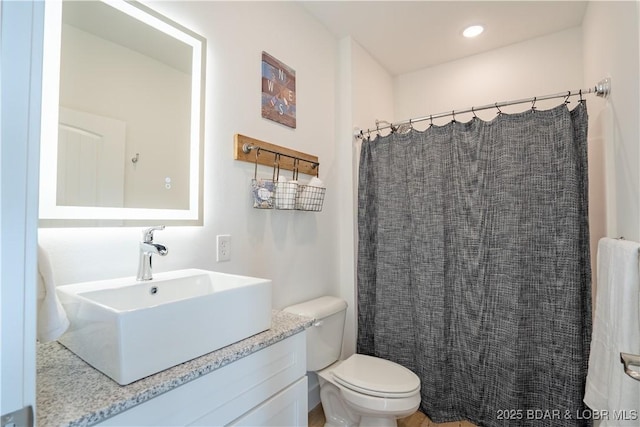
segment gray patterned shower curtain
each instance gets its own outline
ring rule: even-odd
[[[422,409],[435,423],[464,419],[483,426],[554,426],[591,425],[590,414],[583,402],[591,329],[591,278],[589,253],[587,181],[587,106],[582,102],[570,112],[565,103],[551,110],[500,115],[490,122],[475,118],[467,123],[455,122],[405,134],[393,134],[363,142],[360,161],[358,208],[358,352],[393,360],[413,370],[421,380]]]

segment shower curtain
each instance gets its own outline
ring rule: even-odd
[[[436,422],[465,419],[483,426],[552,426],[591,425],[590,412],[583,402],[591,329],[591,287],[587,206],[587,106],[582,102],[570,112],[566,103],[548,111],[531,110],[517,114],[501,114],[489,122],[476,118],[466,123],[456,122],[404,134],[396,133],[363,142],[360,159],[358,209],[358,352],[392,360],[413,370],[421,379],[421,410]]]

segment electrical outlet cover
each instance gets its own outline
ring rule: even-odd
[[[230,238],[231,240],[231,235],[217,235],[216,242],[217,240],[217,250],[216,254],[217,254],[216,258],[217,262],[226,261],[230,261],[231,243]]]

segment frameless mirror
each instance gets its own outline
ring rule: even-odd
[[[40,223],[44,226],[114,225],[137,225],[152,221],[194,225],[202,223],[202,167],[205,43],[204,38],[141,4],[117,0],[113,1],[68,1],[47,3],[45,22],[44,66],[40,182]]]

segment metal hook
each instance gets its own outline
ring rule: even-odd
[[[478,118],[476,114],[473,106],[472,105],[471,110],[473,114],[473,116],[476,120]]]
[[[277,182],[279,177],[280,169],[280,153],[275,153],[274,156],[274,166],[272,178],[274,182]]]
[[[293,164],[293,174],[292,178],[293,180],[297,180],[298,179],[299,169],[299,160],[301,159],[295,158],[294,157]]]
[[[454,123],[456,122],[455,111],[456,110],[452,110],[452,122]]]
[[[582,95],[582,91],[580,88],[579,92],[579,96],[580,96],[579,102],[583,103],[582,102],[584,101]]]
[[[569,90],[565,98],[564,102],[565,104],[569,104],[570,103],[569,98],[571,95],[571,91]]]
[[[255,160],[254,175],[254,179],[258,180],[257,179],[257,171],[258,161],[258,157],[260,153],[260,147],[257,147],[256,149]],[[249,150],[250,152],[250,149]]]
[[[532,102],[531,110],[535,112],[536,109],[535,105],[537,98],[538,97],[534,97],[533,101]]]
[[[134,156],[131,160],[131,161],[134,165],[135,164],[138,162],[139,158],[139,153],[136,153],[135,158]]]
[[[495,107],[498,111],[497,114],[500,115],[502,114],[502,112],[499,107],[497,102],[495,103]]]
[[[430,117],[430,127],[429,125],[430,129],[433,125],[433,119],[431,114]]]

